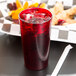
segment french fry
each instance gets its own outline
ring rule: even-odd
[[[27,0],[23,6],[24,9],[27,9],[29,6],[28,2],[27,3]]]
[[[38,7],[39,3],[35,2],[37,3],[34,3],[34,7]]]
[[[18,8],[12,15],[12,19],[18,19],[18,16],[20,12],[24,10],[24,8]]]
[[[45,8],[46,4],[44,3],[43,3],[38,7],[43,8]]]
[[[38,7],[39,4],[37,2],[35,3],[30,5],[29,8],[36,7]]]
[[[30,8],[34,7],[34,4],[32,4],[28,7]]]
[[[9,16],[10,16],[16,11],[12,10],[14,11],[10,11],[8,12]]]
[[[17,9],[18,8],[22,8],[22,5],[19,0],[16,0]]]

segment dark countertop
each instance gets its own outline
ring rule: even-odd
[[[24,66],[23,53],[22,53],[21,38],[19,37],[11,36],[4,34],[5,35],[0,35],[0,76],[46,76],[46,74],[51,74],[56,64],[64,49],[68,44],[69,44],[71,43],[65,43],[61,42],[51,41],[50,50],[49,63],[47,68],[43,70],[39,71],[35,71],[29,70],[25,67]],[[71,50],[64,63],[60,71],[59,70],[59,74],[69,74],[76,73],[76,46],[75,44],[71,44],[74,48],[72,49]]]

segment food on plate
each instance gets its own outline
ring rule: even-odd
[[[53,8],[54,14],[57,15],[57,14],[62,12],[64,9],[64,8],[61,2],[57,2]]]
[[[42,3],[42,5],[41,3],[39,7],[41,8],[45,8],[46,4],[44,3]]]
[[[67,15],[70,15],[68,16],[72,15],[76,15],[76,6],[71,8],[67,10],[66,11]]]
[[[29,6],[28,2],[26,1],[23,7],[25,9],[27,9]]]
[[[52,21],[52,25],[64,25],[76,23],[76,20],[74,20],[74,16],[76,15],[76,7],[73,7],[69,9],[65,10],[64,11],[64,7],[62,3],[63,2],[57,2],[54,7],[49,9],[52,13],[53,17]]]
[[[61,19],[58,20],[58,25],[61,25],[66,22],[65,20]]]
[[[6,6],[11,10],[16,10],[17,8],[15,1],[12,5],[12,3],[10,3]]]
[[[54,7],[49,9],[53,16],[52,21],[52,25],[64,25],[76,23],[76,20],[74,20],[74,16],[76,15],[76,6],[70,8],[66,10],[65,10],[63,5],[62,2],[56,2],[55,6]],[[46,4],[44,3],[40,3],[40,4],[36,2],[37,3],[32,3],[30,6],[27,0],[24,4],[23,6],[19,0],[15,0],[17,1],[13,3],[9,3],[7,6],[10,11],[8,13],[10,17],[11,17],[13,22],[15,23],[20,23],[16,20],[18,20],[18,16],[20,12],[28,8],[38,7],[39,8],[45,8]],[[17,21],[18,22],[16,22],[16,21]]]
[[[39,4],[38,3],[34,3],[34,4],[29,5],[29,8],[38,7]]]
[[[18,8],[22,8],[22,5],[19,0],[16,0],[17,9]]]
[[[37,2],[30,5],[29,4],[27,0],[24,4],[23,6],[19,0],[16,0],[16,4],[15,1],[12,5],[12,3],[9,3],[7,6],[10,11],[8,13],[9,15],[16,24],[17,19],[18,21],[18,16],[20,12],[28,8],[38,7],[41,8],[45,8],[46,4],[44,3],[39,3],[41,4],[37,3]]]
[[[67,19],[66,22],[70,24],[75,23],[76,23],[76,20],[72,19]]]
[[[17,10],[12,13],[12,19],[18,19],[18,15],[22,10],[23,12],[24,8],[18,8]]]

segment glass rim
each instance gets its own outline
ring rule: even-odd
[[[50,21],[52,18],[52,13],[48,10],[47,9],[34,7],[34,8],[29,8],[24,10],[20,12],[18,16],[20,20],[22,20],[24,22],[31,24],[39,24],[41,23],[30,23],[26,21],[20,17],[20,14],[26,10],[31,9],[37,9],[35,8],[40,9],[45,10],[49,12],[51,15],[50,19],[40,24],[42,24],[47,22]]]

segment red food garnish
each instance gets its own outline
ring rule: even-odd
[[[10,2],[9,4],[8,2],[7,7],[9,10],[13,10],[13,6]]]
[[[15,2],[13,4],[13,10],[16,10],[17,8],[17,6]]]
[[[8,9],[11,10],[16,10],[17,8],[15,1],[12,5],[12,3],[8,3],[7,6]]]
[[[60,20],[59,18],[58,23],[57,25],[61,25],[66,22],[65,20],[61,19]]]

